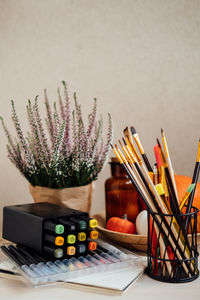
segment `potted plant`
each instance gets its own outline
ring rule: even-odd
[[[29,188],[35,202],[46,201],[61,205],[65,205],[69,207],[89,212],[91,204],[92,186],[92,182],[97,179],[99,173],[102,169],[107,158],[112,137],[112,126],[110,113],[108,116],[108,126],[106,143],[103,141],[102,126],[103,128],[102,118],[97,119],[97,102],[94,98],[94,104],[91,112],[88,117],[88,125],[86,126],[83,120],[81,108],[74,93],[74,108],[72,112],[71,107],[71,102],[69,98],[66,84],[63,81],[64,93],[64,98],[61,97],[60,91],[58,88],[58,101],[54,103],[53,109],[50,104],[45,89],[44,96],[46,109],[45,126],[41,116],[38,104],[38,95],[35,99],[33,103],[28,99],[27,112],[30,130],[25,137],[15,108],[14,101],[11,101],[12,107],[12,118],[17,134],[17,138],[13,139],[1,116],[2,125],[8,140],[7,149],[9,158],[28,181],[30,183]]]

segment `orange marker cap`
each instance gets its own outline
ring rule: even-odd
[[[60,246],[62,246],[64,243],[64,238],[61,236],[57,236],[55,239],[55,245]]]
[[[93,229],[90,233],[90,238],[93,239],[97,239],[98,237],[98,231],[94,230]]]
[[[74,246],[70,246],[68,247],[67,248],[67,255],[74,255],[76,252],[76,248]]]

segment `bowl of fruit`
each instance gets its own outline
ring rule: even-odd
[[[131,222],[127,220],[127,216],[125,215],[121,218],[117,217],[113,217],[109,219],[106,224],[105,213],[97,214],[94,216],[98,222],[98,230],[103,236],[112,241],[119,244],[124,247],[131,249],[135,249],[141,251],[146,251],[147,247],[147,232],[148,228],[147,223],[147,211],[143,209],[138,215],[136,219],[135,223]]]

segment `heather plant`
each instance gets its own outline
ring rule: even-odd
[[[17,137],[13,138],[10,133],[5,124],[1,116],[2,125],[8,140],[7,149],[9,158],[24,176],[33,186],[37,185],[52,188],[62,188],[86,185],[97,179],[99,173],[102,169],[107,158],[112,137],[112,125],[110,113],[108,116],[108,122],[107,137],[105,143],[103,140],[103,125],[102,116],[98,121],[97,116],[97,101],[95,98],[92,110],[88,117],[87,127],[83,120],[81,106],[78,102],[74,93],[74,109],[71,111],[71,102],[69,98],[66,84],[63,82],[64,94],[63,98],[58,88],[58,100],[52,107],[49,102],[46,90],[44,92],[44,101],[46,109],[46,118],[43,120],[40,114],[38,103],[38,95],[32,103],[29,99],[26,108],[30,129],[26,136],[22,130],[20,122],[15,107],[14,101],[11,101],[12,109],[12,118],[16,131]]]

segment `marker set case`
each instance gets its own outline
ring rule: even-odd
[[[15,243],[16,245],[1,246],[1,251],[9,260],[15,264],[27,282],[35,286],[58,282],[59,281],[68,281],[83,276],[91,275],[93,273],[106,272],[129,266],[133,261],[132,257],[126,254],[115,247],[108,247],[102,246],[101,241],[97,241],[98,233],[96,230],[97,222],[95,219],[89,218],[87,213],[45,202],[43,203],[17,205],[4,207],[3,212],[3,238]]]
[[[45,253],[56,258],[66,258],[86,253],[88,249],[91,250],[95,250],[96,244],[95,240],[98,238],[98,233],[95,229],[97,223],[95,219],[89,218],[87,213],[64,207],[45,202],[40,203],[26,204],[21,205],[9,206],[4,207],[3,212],[3,238],[20,245],[23,245],[35,250],[39,253]]]
[[[69,280],[87,276],[93,274],[101,273],[106,272],[113,271],[118,269],[122,269],[135,263],[135,259],[134,261],[133,258],[121,251],[111,251],[107,250],[100,253],[99,254],[95,251],[91,251],[91,253],[84,256],[74,257],[68,259],[46,260],[48,259],[37,258],[37,263],[33,264],[26,265],[24,264],[20,266],[16,263],[16,259],[14,260],[3,251],[2,246],[1,251],[5,257],[14,264],[20,272],[28,285],[31,285],[37,287],[44,285],[55,283],[59,281],[67,282]],[[33,255],[33,251],[31,250],[31,254]],[[7,249],[10,247],[9,245]]]

